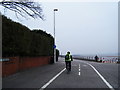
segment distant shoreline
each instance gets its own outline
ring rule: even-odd
[[[120,56],[103,56],[106,57],[120,57]]]

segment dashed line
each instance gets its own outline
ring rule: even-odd
[[[80,76],[81,75],[80,68],[80,63],[79,66],[79,71],[78,75]]]
[[[79,63],[79,67],[80,69],[80,65]]]

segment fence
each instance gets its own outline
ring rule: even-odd
[[[117,63],[118,61],[118,57],[103,57],[101,58],[102,62],[103,63]]]
[[[103,56],[99,57],[98,62],[107,63],[118,63],[118,57],[116,56],[110,56],[112,57],[108,56],[104,57],[105,56],[101,57]],[[76,59],[87,60],[91,61],[95,61],[95,57],[93,56],[75,56],[74,58]]]
[[[117,57],[113,56],[115,57],[111,57],[107,56],[109,57],[99,57],[98,62],[107,63],[117,63],[118,61],[118,57],[116,56]],[[88,56],[82,58],[90,60],[95,60],[95,58],[91,56],[86,57]]]

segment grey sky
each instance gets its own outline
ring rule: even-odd
[[[25,25],[31,29],[35,29],[35,28],[44,30],[53,35],[53,10],[54,8],[58,8],[60,10],[56,12],[56,44],[58,49],[64,54],[68,51],[69,51],[73,54],[88,55],[94,55],[99,54],[97,55],[106,54],[110,54],[108,55],[117,54],[118,52],[118,3],[116,2],[44,2],[42,3],[43,11],[46,19],[45,21],[39,20],[41,19],[36,20],[32,19],[26,20],[22,18],[21,21],[16,19],[14,14],[13,13],[9,14],[10,18],[15,19],[13,20],[18,21],[21,23]]]

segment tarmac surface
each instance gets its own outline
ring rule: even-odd
[[[44,90],[42,89],[49,90],[65,90],[69,89],[76,90],[97,90],[120,90],[118,87],[119,87],[119,75],[118,71],[119,71],[118,65],[120,64],[110,63],[102,63],[94,62],[79,60],[74,59],[72,63],[72,71],[69,73],[66,72],[64,58],[62,58],[60,57],[58,61],[54,64],[48,65],[43,66],[25,70],[17,73],[13,75],[6,77],[2,79],[2,86],[3,90],[9,90],[7,89],[15,90],[19,90],[17,89],[24,90],[22,89],[26,90],[30,89],[31,90]]]

